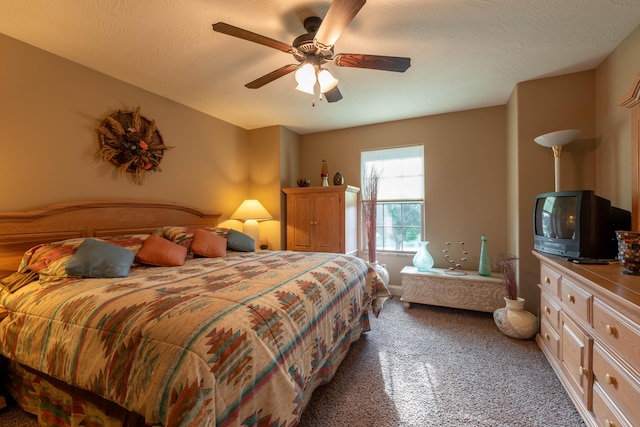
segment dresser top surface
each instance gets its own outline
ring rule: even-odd
[[[574,274],[586,279],[593,284],[595,291],[600,288],[616,295],[640,308],[640,276],[633,275],[622,273],[626,270],[617,261],[604,265],[576,264],[558,256],[543,254],[533,250],[533,254],[543,262],[550,262],[563,270]]]

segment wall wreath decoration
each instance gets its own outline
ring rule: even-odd
[[[120,176],[127,175],[135,183],[141,185],[147,172],[160,171],[160,165],[165,151],[173,148],[164,144],[162,137],[156,127],[155,121],[146,118],[140,115],[140,106],[133,111],[118,111],[106,117],[98,129],[100,144],[96,157],[111,163],[116,167],[115,173]]]

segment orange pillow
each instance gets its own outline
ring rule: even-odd
[[[223,257],[226,255],[227,239],[223,237],[214,234],[203,229],[199,228],[194,231],[191,248],[191,252],[196,255],[209,258]]]
[[[140,249],[137,253],[135,258],[137,262],[156,266],[180,266],[184,264],[187,253],[187,248],[172,242],[159,236],[154,235],[150,235],[142,244]]]

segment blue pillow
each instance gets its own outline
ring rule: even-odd
[[[125,277],[128,275],[135,256],[133,251],[97,240],[93,239],[86,239],[78,248],[75,253],[66,265],[65,270],[68,276],[101,278],[118,277]]]
[[[227,235],[227,248],[235,251],[244,252],[251,252],[255,251],[255,241],[249,236],[245,234],[232,229],[230,229]]]

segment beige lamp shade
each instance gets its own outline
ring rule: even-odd
[[[262,205],[258,200],[252,199],[248,199],[243,202],[230,218],[237,220],[244,221],[243,228],[243,233],[251,237],[254,241],[255,246],[257,247],[259,243],[259,226],[258,221],[261,221],[273,219],[271,215]]]
[[[271,215],[263,206],[258,200],[252,199],[248,199],[243,202],[240,206],[233,214],[230,218],[243,221],[249,220],[253,220],[260,221],[274,219]]]

